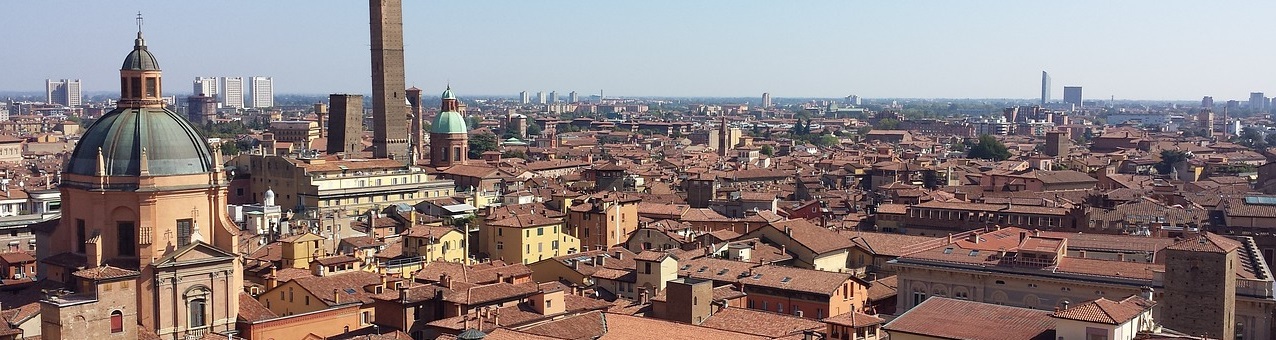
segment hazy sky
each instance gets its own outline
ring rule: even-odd
[[[1276,95],[1276,1],[749,1],[745,0],[535,1],[404,1],[407,84],[440,93],[449,80],[459,95],[515,95],[519,90],[597,93],[601,88],[610,96],[757,96],[766,91],[777,97],[838,97],[854,94],[866,97],[1038,98],[1041,70],[1052,73],[1055,98],[1061,97],[1063,85],[1081,85],[1088,98],[1151,99],[1246,99],[1252,90]],[[16,1],[3,4],[0,91],[42,91],[45,78],[80,78],[87,91],[116,91],[118,65],[131,48],[137,10],[144,12],[146,41],[164,69],[166,94],[188,94],[195,76],[274,76],[276,93],[371,92],[367,1],[236,0],[232,1]]]

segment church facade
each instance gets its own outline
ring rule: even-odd
[[[239,231],[227,212],[227,183],[217,151],[180,115],[165,108],[162,98],[162,79],[159,64],[145,44],[140,31],[120,70],[121,96],[117,106],[87,129],[64,169],[60,189],[63,201],[62,217],[57,226],[37,231],[41,279],[62,284],[66,288],[49,294],[41,301],[42,333],[45,338],[124,339],[149,338],[150,333],[162,339],[181,339],[234,329],[240,293],[243,289],[242,264],[237,254]]]

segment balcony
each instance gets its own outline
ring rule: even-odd
[[[1267,280],[1258,280],[1238,278],[1236,284],[1236,293],[1242,295],[1264,298],[1272,298],[1274,289],[1276,286],[1273,281]]]

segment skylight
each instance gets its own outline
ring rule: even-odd
[[[754,275],[753,278],[755,280],[760,280],[760,278],[764,275],[759,273],[759,274]]]
[[[354,289],[350,288],[345,288],[344,291],[349,294],[354,294],[357,292]]]
[[[953,252],[953,248],[952,247],[948,247],[943,250],[944,255],[945,254],[951,254]]]
[[[779,282],[783,283],[787,283],[791,281],[791,278],[789,277],[785,277]]]
[[[969,256],[974,256],[978,255],[979,251],[977,250],[971,250],[969,254]]]

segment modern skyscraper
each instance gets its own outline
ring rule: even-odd
[[[576,91],[572,91],[570,92],[569,93],[569,103],[574,103],[578,102],[579,97]]]
[[[537,102],[540,104],[545,104],[547,103],[547,99],[546,94],[542,91],[538,91],[537,96]]]
[[[1042,71],[1041,90],[1041,101],[1040,105],[1044,106],[1046,104],[1051,101],[1051,81],[1050,77],[1046,71]]]
[[[1256,112],[1262,112],[1266,110],[1266,105],[1267,101],[1265,96],[1263,92],[1251,92],[1249,101],[1248,105],[1250,109]]]
[[[273,79],[270,77],[255,76],[250,78],[250,103],[249,107],[258,108],[269,108],[274,106],[273,83]]]
[[[526,91],[521,91],[520,94],[520,100],[521,104],[529,104],[530,102],[530,97],[528,92]]]
[[[408,131],[402,127],[407,123],[406,86],[404,64],[402,0],[371,0],[370,5],[370,21],[371,59],[373,98],[373,156],[377,158],[391,158],[405,162],[408,157]]]
[[[235,108],[244,108],[244,79],[241,77],[223,77],[221,80],[221,91],[218,93],[222,95],[223,106]]]
[[[548,103],[556,103],[558,100],[557,92],[555,91],[551,91],[549,95]]]
[[[215,77],[196,77],[193,83],[192,95],[203,95],[209,97],[218,97],[218,92],[219,88],[218,79]]]
[[[329,100],[328,139],[326,152],[330,154],[343,153],[350,153],[362,151],[363,118],[364,114],[363,96],[356,94],[330,94]]]
[[[58,80],[46,79],[46,102],[50,104],[57,104],[68,107],[77,107],[82,105],[81,80],[67,80],[69,79]]]
[[[762,107],[764,108],[768,108],[772,107],[772,101],[770,93],[763,93],[762,98]]]
[[[1064,102],[1075,105],[1075,108],[1078,109],[1082,108],[1083,97],[1082,94],[1082,87],[1078,86],[1064,86]]]
[[[1213,108],[1214,106],[1214,102],[1212,96],[1204,96],[1201,102],[1201,107],[1206,108]]]

